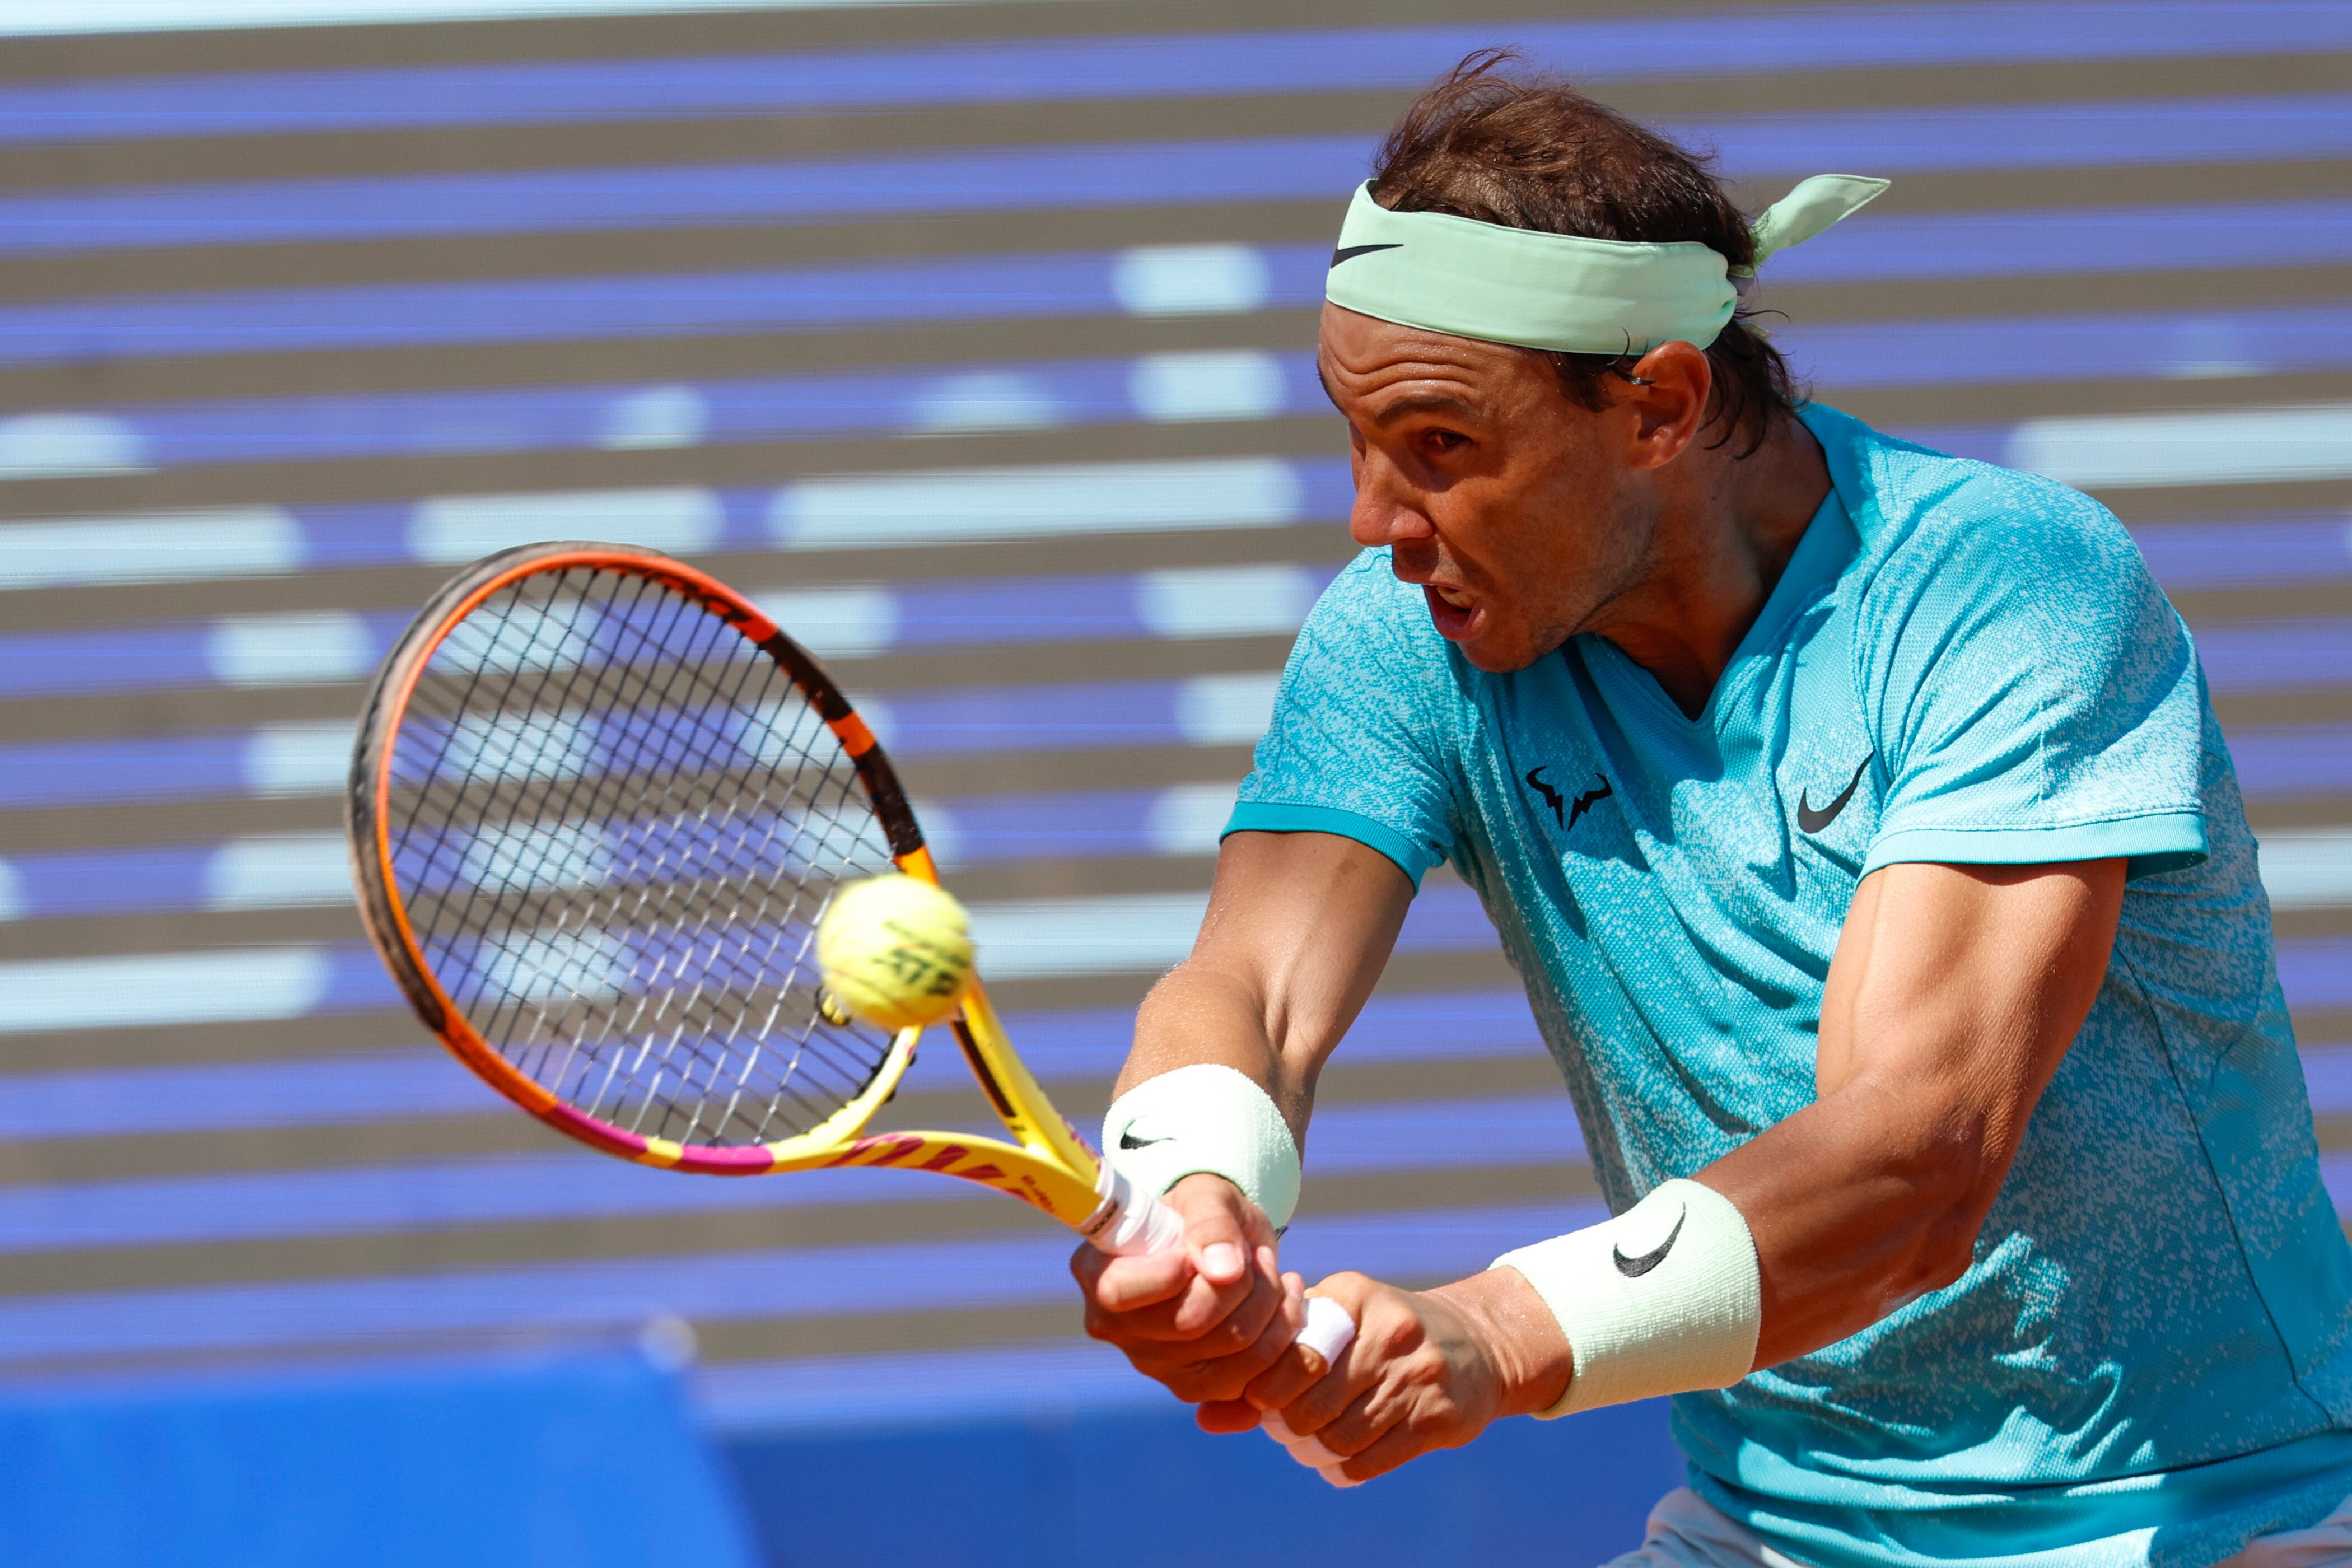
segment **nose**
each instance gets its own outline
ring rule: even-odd
[[[1395,468],[1374,451],[1359,451],[1353,463],[1355,491],[1349,520],[1351,539],[1362,547],[1390,546],[1432,536],[1433,531],[1412,489],[1401,483]]]

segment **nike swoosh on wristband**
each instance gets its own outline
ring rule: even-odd
[[[1124,1151],[1131,1151],[1143,1149],[1171,1140],[1166,1137],[1143,1140],[1138,1140],[1130,1131],[1122,1131],[1118,1146]]]
[[[1663,1262],[1675,1244],[1687,1218],[1686,1204],[1666,1238],[1655,1248],[1636,1258],[1629,1258],[1616,1246],[1612,1248],[1612,1261],[1621,1274],[1629,1279],[1637,1279],[1653,1270]]]
[[[1330,266],[1335,268],[1343,262],[1369,253],[1402,247],[1402,241],[1360,245],[1336,248],[1332,256]]]
[[[1809,805],[1809,791],[1801,793],[1797,813],[1797,822],[1801,831],[1816,836],[1828,827],[1850,802],[1856,791],[1864,773],[1874,755],[1874,752],[1865,755],[1844,789],[1825,807],[1816,811]]]

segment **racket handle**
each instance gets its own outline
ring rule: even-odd
[[[1182,1248],[1184,1239],[1183,1225],[1177,1214],[1156,1195],[1139,1188],[1105,1161],[1099,1185],[1110,1215],[1091,1237],[1093,1245],[1107,1255],[1128,1256]],[[1306,1321],[1296,1342],[1320,1353],[1328,1366],[1335,1366],[1355,1336],[1359,1325],[1340,1302],[1327,1297],[1306,1298]]]
[[[1097,1226],[1087,1233],[1094,1247],[1109,1256],[1131,1256],[1181,1249],[1185,1232],[1181,1219],[1154,1194],[1140,1188],[1108,1161],[1103,1162],[1097,1187],[1104,1202]]]

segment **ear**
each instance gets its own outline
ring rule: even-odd
[[[1712,390],[1712,363],[1702,350],[1680,341],[1663,343],[1644,355],[1633,369],[1633,384],[1624,387],[1623,403],[1635,416],[1628,458],[1631,467],[1645,469],[1661,468],[1681,456],[1704,427]]]

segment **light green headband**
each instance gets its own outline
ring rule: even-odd
[[[1327,281],[1327,297],[1333,304],[1385,321],[1454,335],[1536,349],[1613,355],[1642,353],[1672,340],[1708,347],[1730,320],[1749,268],[1736,280],[1724,256],[1702,242],[1631,243],[1536,232],[1435,213],[1391,211],[1375,201],[1369,183],[1358,190],[1346,216]],[[1804,180],[1752,225],[1756,264],[1828,228],[1888,188],[1884,179],[1829,174]]]

